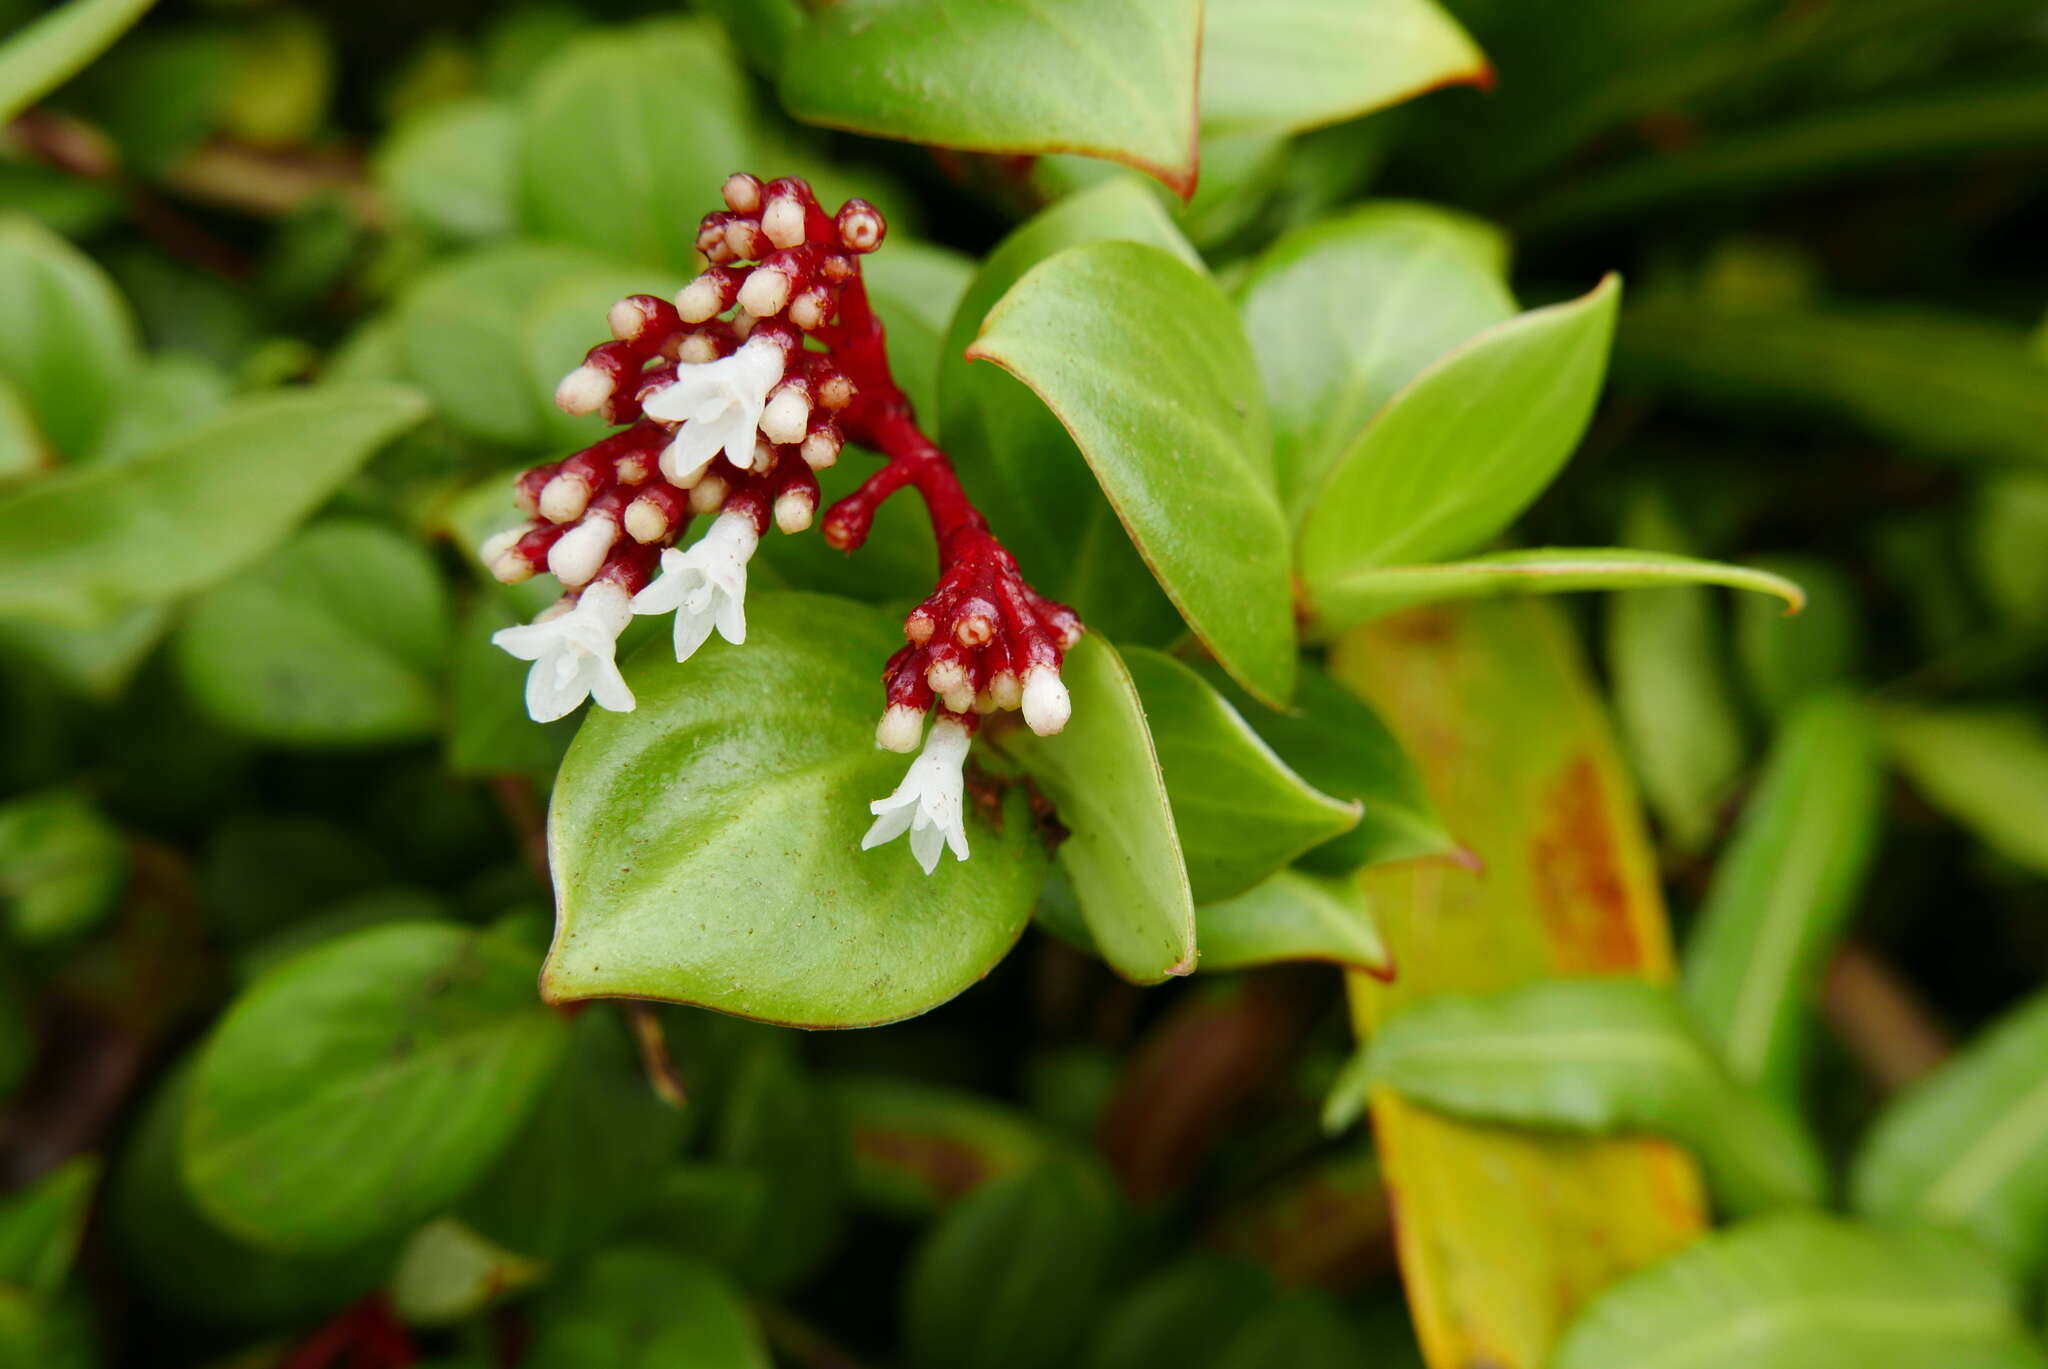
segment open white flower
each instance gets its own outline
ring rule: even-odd
[[[646,615],[676,611],[674,639],[677,661],[685,661],[707,640],[714,626],[729,643],[742,644],[745,636],[744,602],[747,564],[760,541],[752,515],[737,511],[722,512],[705,535],[686,552],[669,547],[661,553],[661,574],[634,597],[631,612]]]
[[[530,715],[536,722],[550,722],[567,715],[590,696],[603,708],[623,712],[635,709],[635,699],[613,660],[618,636],[632,617],[632,602],[624,589],[608,581],[589,586],[572,606],[566,599],[541,615],[534,623],[497,631],[491,641],[517,658],[533,662],[527,678],[526,703]]]
[[[745,470],[753,462],[758,428],[769,392],[782,378],[785,362],[783,349],[770,339],[757,337],[748,341],[729,357],[709,362],[678,365],[676,380],[648,396],[642,410],[651,418],[682,424],[660,458],[661,472],[677,487],[689,487],[721,449],[735,466]]]
[[[928,876],[934,871],[943,849],[950,848],[958,861],[970,857],[963,817],[964,780],[962,770],[971,739],[967,728],[943,715],[933,723],[920,754],[890,797],[872,802],[869,809],[877,818],[861,842],[863,851],[889,841],[909,830],[912,854]]]

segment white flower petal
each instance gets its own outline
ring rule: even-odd
[[[531,661],[524,694],[529,714],[537,722],[550,722],[567,715],[594,693],[600,706],[617,711],[632,711],[636,701],[614,662],[617,636],[631,617],[630,603],[623,588],[608,582],[590,586],[567,612],[553,611],[532,623],[495,632],[492,641],[519,659]]]
[[[964,763],[971,739],[966,727],[943,716],[933,723],[920,752],[894,793],[869,805],[877,819],[862,842],[865,850],[909,831],[912,854],[928,875],[934,871],[941,853],[950,848],[958,860],[968,859],[969,849],[964,830]]]

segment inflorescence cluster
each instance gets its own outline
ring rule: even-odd
[[[881,454],[887,462],[822,517],[828,544],[850,553],[866,541],[881,503],[907,485],[923,498],[940,549],[938,587],[905,618],[905,645],[887,661],[878,745],[901,753],[924,748],[896,792],[870,806],[877,818],[862,844],[869,847],[904,833],[928,874],[946,847],[965,860],[962,766],[981,715],[1013,709],[1040,735],[1061,731],[1071,711],[1060,665],[1083,629],[1075,613],[1035,592],[963,490],[947,456],[922,433],[889,368],[883,333],[862,283],[861,258],[882,244],[887,224],[874,206],[855,198],[828,215],[802,179],[766,182],[740,172],[724,184],[725,210],[703,218],[696,246],[709,265],[671,301],[631,295],[609,310],[612,340],[594,347],[556,389],[556,404],[570,414],[598,414],[620,429],[582,451],[523,473],[516,489],[530,522],[493,538],[480,553],[494,574],[509,584],[551,571],[567,593],[531,624],[498,632],[495,642],[531,665],[525,699],[536,721],[560,719],[590,697],[607,709],[631,711],[635,701],[614,660],[616,640],[634,615],[673,613],[676,660],[685,661],[716,631],[732,644],[744,641],[746,567],[771,523],[787,535],[805,531],[816,519],[820,495],[816,472],[836,463],[848,441]],[[687,551],[677,545],[696,516],[712,523]]]

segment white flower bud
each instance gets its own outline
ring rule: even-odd
[[[608,311],[607,322],[613,337],[618,340],[629,340],[638,336],[648,325],[649,315],[646,309],[633,298],[629,297],[618,301]]]
[[[611,379],[603,372],[588,365],[581,365],[567,374],[557,387],[554,398],[558,408],[568,414],[578,416],[597,412],[611,396],[614,388]]]
[[[812,523],[816,505],[814,497],[806,490],[792,489],[784,492],[774,500],[773,511],[776,526],[785,534],[795,534],[808,529]]]
[[[678,362],[694,365],[706,364],[718,360],[717,344],[708,332],[698,331],[686,335],[679,346],[677,358]]]
[[[808,396],[799,384],[784,384],[771,395],[763,412],[760,429],[772,442],[785,444],[801,442],[805,438],[811,409]]]
[[[553,523],[567,523],[580,518],[587,508],[591,494],[591,488],[587,481],[579,475],[565,472],[552,477],[543,487],[538,502],[538,512]]]
[[[527,530],[522,527],[512,527],[491,535],[478,548],[478,558],[480,563],[488,567],[492,566],[521,540]]]
[[[876,729],[876,745],[882,749],[906,754],[916,749],[922,738],[924,719],[923,712],[907,705],[893,704],[886,709]]]
[[[768,200],[761,216],[762,231],[776,247],[787,249],[800,245],[805,240],[805,213],[801,203],[794,195],[779,195]]]
[[[752,214],[760,210],[762,185],[755,176],[742,172],[737,172],[729,176],[722,188],[723,198],[729,209],[739,214]]]
[[[1022,691],[1020,679],[1013,671],[1004,670],[997,673],[990,679],[989,692],[997,708],[1007,711],[1018,710],[1022,701]]]
[[[670,516],[661,501],[643,495],[631,503],[625,511],[623,518],[624,530],[636,541],[643,544],[658,542],[667,536],[672,527]]]
[[[729,493],[728,483],[723,476],[715,473],[703,474],[689,489],[689,502],[693,514],[704,515],[720,512]]]
[[[789,302],[791,291],[791,278],[779,270],[769,267],[758,267],[750,273],[738,292],[738,302],[754,319],[769,317],[780,313]]]
[[[1072,714],[1069,691],[1055,670],[1046,666],[1033,666],[1025,672],[1022,693],[1022,709],[1025,720],[1034,733],[1043,736],[1056,734],[1063,729]]]
[[[791,322],[801,329],[809,331],[822,327],[828,321],[830,304],[826,292],[814,286],[797,295],[788,305],[788,315]]]
[[[548,554],[548,567],[566,587],[575,588],[588,583],[602,566],[619,534],[618,524],[605,517],[588,517],[554,542]]]
[[[825,427],[808,433],[804,438],[799,452],[808,466],[815,470],[825,469],[835,465],[843,446],[843,438],[835,427]]]
[[[676,309],[684,321],[690,323],[702,323],[722,312],[731,302],[724,297],[724,291],[718,278],[707,272],[698,276],[679,291],[675,298]]]

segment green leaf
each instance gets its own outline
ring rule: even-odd
[[[71,0],[12,33],[0,45],[0,124],[8,121],[76,74],[113,43],[149,9],[154,0]]]
[[[109,413],[136,364],[135,326],[127,306],[101,268],[90,258],[25,215],[0,214],[0,314],[10,322],[0,333],[0,376],[12,381],[55,449],[75,459],[89,453],[103,430]],[[0,82],[4,82],[10,46],[0,50]]]
[[[857,1202],[887,1214],[910,1219],[925,1218],[987,1182],[1036,1167],[1054,1153],[1054,1139],[1024,1114],[974,1095],[878,1074],[833,1078],[829,1089],[837,1112],[844,1118],[852,1155],[851,1191]]]
[[[830,1255],[843,1233],[848,1141],[845,1126],[830,1095],[797,1062],[786,1041],[767,1041],[753,1048],[742,1059],[720,1111],[711,1153],[724,1166],[761,1176],[759,1197],[721,1263],[751,1285],[781,1291],[811,1276]]]
[[[1605,368],[1620,288],[1612,275],[1581,298],[1526,313],[1479,334],[1426,369],[1385,404],[1331,472],[1303,522],[1298,558],[1309,601],[1314,606],[1327,586],[1367,567],[1435,560],[1469,550],[1500,532],[1549,484],[1571,454],[1592,416]]]
[[[60,472],[0,502],[0,611],[89,627],[137,604],[161,602],[220,581],[269,549],[392,436],[423,418],[425,407],[417,393],[395,386],[328,386],[242,399],[198,429],[130,462]]]
[[[536,1002],[529,954],[515,946],[450,924],[415,923],[381,927],[317,947],[259,981],[230,1007],[205,1048],[196,1070],[181,1141],[183,1173],[199,1205],[228,1231],[271,1249],[312,1253],[337,1251],[409,1228],[439,1211],[476,1181],[512,1140],[559,1064],[569,1035],[565,1021]]]
[[[1252,128],[1291,132],[1351,119],[1447,84],[1489,84],[1492,73],[1483,55],[1453,17],[1432,0],[1381,0],[1369,5],[1336,0],[1209,0],[1204,4],[1200,112],[1203,130]]]
[[[629,1219],[644,1193],[646,1178],[674,1158],[684,1136],[684,1115],[654,1095],[633,1044],[616,1012],[600,1010],[579,1015],[567,1058],[508,1150],[463,1202],[457,1214],[488,1241],[523,1255],[555,1261],[587,1253]]]
[[[123,377],[119,394],[89,458],[96,463],[118,463],[139,456],[198,427],[227,406],[234,387],[229,377],[212,363],[199,357],[171,352],[152,355]]]
[[[807,1026],[865,1026],[915,1015],[949,999],[984,975],[1020,935],[1042,877],[1043,860],[1020,790],[1002,796],[999,827],[967,803],[968,863],[946,860],[927,878],[900,843],[862,852],[869,802],[889,795],[903,776],[904,759],[876,749],[871,738],[882,702],[874,673],[901,641],[900,627],[881,611],[817,595],[752,595],[745,647],[712,646],[679,668],[667,640],[652,642],[623,667],[639,704],[634,713],[593,713],[582,726],[558,777],[550,825],[551,860],[558,884],[558,928],[542,981],[550,1002],[621,995],[690,1003],[753,1018]]]
[[[1286,765],[1230,703],[1194,670],[1161,653],[1135,646],[1124,653],[1124,662],[1139,693],[1186,858],[1191,894],[1198,904],[1215,902],[1244,892],[1307,851],[1349,831],[1358,821],[1360,805],[1321,793]]]
[[[1651,591],[1624,592],[1609,601],[1605,646],[1618,723],[1635,772],[1672,845],[1687,852],[1704,848],[1717,827],[1719,809],[1739,780],[1749,753],[1743,719],[1725,668],[1728,652],[1719,604],[1702,586],[1678,584]],[[1682,549],[1684,540],[1669,502],[1652,489],[1631,503],[1623,528],[1623,539],[1672,551]]]
[[[787,47],[804,25],[804,11],[798,0],[700,0],[697,9],[714,17],[756,70],[771,80],[780,71]]]
[[[757,1321],[730,1280],[712,1266],[663,1251],[639,1246],[624,1246],[604,1252],[583,1265],[571,1280],[552,1286],[535,1308],[531,1363],[558,1369],[674,1369],[702,1366],[706,1369],[771,1369],[772,1361]]]
[[[516,109],[509,102],[483,97],[470,97],[431,104],[401,123],[376,151],[371,167],[374,181],[400,220],[459,241],[503,237],[517,224],[516,183],[521,127]]]
[[[546,437],[554,377],[543,387],[530,370],[521,323],[532,300],[555,281],[605,267],[604,261],[567,246],[512,242],[467,253],[420,277],[400,298],[396,313],[401,354],[410,377],[425,391],[439,417],[464,434],[504,444],[538,446]]]
[[[914,1369],[1027,1369],[1070,1362],[1111,1275],[1118,1214],[1106,1182],[1092,1170],[1058,1162],[983,1186],[946,1212],[912,1257],[905,1287],[903,1322],[908,1364]]]
[[[1202,971],[1227,971],[1293,961],[1319,961],[1388,978],[1393,974],[1393,959],[1373,920],[1364,896],[1351,881],[1321,879],[1284,869],[1239,896],[1196,909],[1197,935]]]
[[[0,374],[0,487],[17,483],[56,464],[59,457],[42,431],[37,418],[21,386],[4,374]]]
[[[1058,850],[1097,949],[1118,973],[1144,984],[1193,970],[1197,937],[1189,879],[1169,800],[1138,692],[1117,650],[1097,633],[1088,633],[1067,656],[1062,675],[1072,695],[1072,717],[1062,733],[1042,738],[1016,728],[1000,740],[1052,800],[1069,835]]]
[[[1092,1338],[1086,1364],[1089,1369],[1157,1369],[1160,1365],[1203,1369],[1277,1298],[1272,1277],[1259,1266],[1202,1251],[1187,1256],[1146,1278],[1109,1309]]]
[[[2027,1341],[2009,1285],[1968,1243],[1931,1231],[1884,1231],[1814,1214],[1786,1213],[1750,1222],[1707,1237],[1669,1259],[1620,1282],[1589,1304],[1561,1340],[1548,1363],[1551,1369],[1901,1369],[2039,1369],[2045,1360]]]
[[[705,211],[718,208],[717,191],[731,171],[756,166],[763,139],[758,129],[764,118],[729,47],[716,27],[700,21],[672,20],[578,36],[538,74],[523,100],[518,177],[524,222],[533,235],[575,244],[611,259],[687,271],[695,269],[697,226]]]
[[[1649,1132],[1681,1141],[1699,1155],[1722,1202],[1738,1214],[1823,1200],[1826,1180],[1817,1151],[1788,1119],[1739,1086],[1707,1048],[1669,990],[1631,978],[1545,980],[1484,996],[1440,995],[1415,1003],[1387,1021],[1335,1085],[1325,1110],[1326,1124],[1345,1126],[1363,1110],[1369,1088],[1386,1087],[1408,1099],[1462,1118],[1586,1134]]]
[[[99,1160],[89,1155],[75,1158],[39,1178],[26,1188],[0,1199],[0,1285],[11,1285],[43,1298],[55,1297],[70,1271],[84,1233],[90,1201],[100,1172]]]
[[[1856,591],[1840,566],[1812,556],[1771,556],[1755,559],[1748,568],[1795,583],[1804,592],[1805,606],[1793,617],[1759,595],[1736,599],[1735,644],[1749,693],[1767,713],[1783,716],[1813,695],[1849,680],[1860,654],[1862,631],[1857,614]]]
[[[1662,292],[1631,305],[1623,320],[1617,350],[1622,376],[1716,413],[1813,414],[1830,417],[1921,454],[1993,461],[2048,463],[2048,391],[2024,330],[1966,316],[1895,308],[1816,308],[1717,299],[1698,292]]]
[[[1060,422],[1028,388],[999,367],[968,365],[963,357],[991,309],[1032,266],[1070,246],[1113,239],[1146,242],[1176,253],[1193,266],[1200,261],[1151,191],[1127,174],[1065,199],[1029,220],[998,245],[961,297],[939,353],[940,438],[956,457],[962,481],[981,507],[996,512],[997,530],[1037,588],[1073,606],[1093,629],[1123,640],[1169,641],[1181,631],[1177,614],[1153,580],[1086,462]]]
[[[496,1245],[456,1219],[442,1217],[420,1228],[406,1243],[391,1272],[388,1289],[393,1311],[410,1326],[450,1326],[482,1313],[499,1300],[546,1277],[547,1266]]]
[[[1376,413],[1416,376],[1462,342],[1514,316],[1516,305],[1505,283],[1508,250],[1505,237],[1489,223],[1421,203],[1383,202],[1356,209],[1286,234],[1257,259],[1240,293],[1245,328],[1254,350],[1272,418],[1279,485],[1290,519],[1298,523],[1328,476]]]
[[[0,804],[0,902],[6,906],[8,927],[13,937],[25,946],[58,941],[90,929],[112,911],[128,881],[129,863],[126,842],[85,795],[58,789]]]
[[[1967,1229],[2024,1274],[2037,1274],[2048,1259],[2048,995],[2037,995],[1970,1044],[1965,1051],[1892,1103],[1872,1128],[1855,1159],[1851,1190],[1856,1210],[1881,1219],[1921,1218]]]
[[[1327,621],[1317,629],[1333,632],[1412,605],[1462,598],[1630,589],[1659,586],[1720,585],[1778,597],[1794,613],[1804,607],[1805,595],[1799,584],[1765,570],[1661,552],[1608,548],[1546,548],[1495,553],[1460,561],[1428,565],[1368,567],[1325,584],[1316,605]]]
[[[2048,562],[2037,551],[2048,537],[2048,474],[2024,471],[2005,474],[1985,482],[1977,496],[1968,549],[1976,576],[1993,604],[2014,627],[2048,622]]]
[[[1348,1322],[1331,1295],[1315,1289],[1292,1289],[1282,1294],[1225,1344],[1213,1362],[1214,1369],[1271,1369],[1282,1365],[1293,1369],[1348,1369],[1371,1361],[1361,1334]]]
[[[1019,154],[1075,152],[1119,161],[1155,176],[1186,199],[1196,179],[1196,96],[1201,14],[1199,0],[1138,0],[1108,6],[1089,0],[840,0],[811,14],[809,23],[788,43],[779,90],[785,107],[798,119],[855,132],[974,151]]]
[[[1296,664],[1285,523],[1274,491],[1269,431],[1248,345],[1230,303],[1208,280],[1174,255],[1145,244],[1110,242],[1071,247],[1028,271],[989,314],[967,356],[996,362],[1036,392],[1074,437],[1136,545],[1180,614],[1228,671],[1254,696],[1280,707],[1292,694]]]
[[[1788,1107],[1796,1106],[1802,1081],[1802,1048],[1822,969],[1854,907],[1877,840],[1884,778],[1876,738],[1861,705],[1851,698],[1832,694],[1813,697],[1786,720],[1735,835],[1719,861],[1683,959],[1687,1000],[1705,1034],[1715,1041],[1732,1074]]]
[[[1895,761],[1925,798],[2006,859],[2037,873],[2048,872],[2048,730],[2030,713],[1989,708],[1901,711],[1887,717],[1883,733]]]
[[[1458,849],[1439,817],[1415,767],[1373,707],[1316,668],[1302,668],[1293,711],[1282,713],[1260,706],[1239,693],[1213,668],[1209,674],[1283,761],[1321,792],[1359,803],[1363,811],[1355,828],[1304,855],[1302,865],[1326,874],[1345,874],[1363,866],[1454,853]]]
[[[258,738],[290,745],[355,745],[385,743],[426,735],[435,728],[440,711],[435,685],[447,647],[449,606],[440,573],[423,548],[376,523],[333,520],[308,529],[262,564],[206,593],[197,603],[177,637],[178,666],[195,702],[225,726]]]
[[[25,659],[34,660],[79,693],[105,702],[119,697],[147,657],[170,629],[171,606],[153,603],[131,609],[98,627],[83,630],[31,619],[0,619],[0,643]]]

